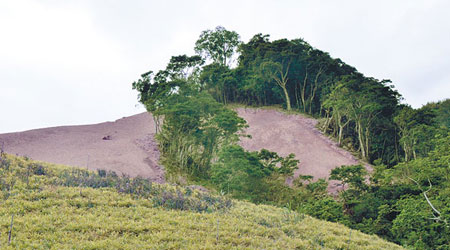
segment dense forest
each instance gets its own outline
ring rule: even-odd
[[[180,176],[240,199],[286,207],[323,219],[344,224],[367,233],[371,233],[413,249],[450,249],[450,99],[428,104],[417,110],[401,102],[401,95],[394,88],[390,80],[380,80],[366,76],[353,67],[312,46],[302,39],[270,41],[269,35],[257,34],[246,43],[241,42],[238,34],[220,27],[202,32],[194,47],[196,55],[173,56],[164,70],[146,72],[132,85],[139,93],[139,99],[154,116],[157,126],[157,137],[162,155],[162,162],[173,181],[179,180]],[[370,173],[361,165],[339,167],[332,171],[330,179],[342,181],[346,188],[336,196],[328,195],[326,179],[313,182],[311,176],[300,176],[291,187],[285,184],[285,178],[292,176],[298,162],[294,155],[283,157],[267,150],[249,152],[236,144],[240,137],[245,135],[246,122],[231,109],[229,104],[257,106],[280,105],[288,112],[299,112],[319,118],[319,129],[336,140],[340,146],[358,155],[361,160],[374,165],[374,171]]]

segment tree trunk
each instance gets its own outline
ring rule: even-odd
[[[339,126],[338,142],[338,146],[341,146],[342,141],[343,127],[344,126]]]
[[[296,101],[297,109],[300,109],[300,105],[299,100],[298,91],[297,84],[295,84],[294,87],[295,88],[294,91]]]
[[[369,127],[366,127],[365,130],[365,144],[366,160],[369,161],[370,159],[369,155],[370,153],[370,132]]]
[[[329,112],[327,109],[326,114],[326,118],[324,119],[326,119],[324,124],[322,128],[322,131],[325,132],[326,132],[330,122],[333,117],[331,117],[329,116]]]
[[[314,83],[314,87],[311,87],[311,94],[309,100],[310,98],[309,105],[309,114],[312,114],[312,106],[315,95],[317,90],[318,84],[318,80],[322,72],[322,68],[321,67],[316,75]]]
[[[301,98],[303,106],[303,112],[306,113],[306,96],[305,98],[306,87],[308,75],[307,71],[306,71],[303,85],[301,93]]]
[[[339,121],[338,123],[339,129],[338,140],[338,144],[340,147],[342,143],[343,133],[344,128],[347,126],[350,121],[349,119],[348,121],[348,118],[346,122],[342,124],[341,119],[342,121],[342,116],[339,115],[338,117]]]
[[[408,162],[408,149],[406,145],[406,142],[404,142],[404,146],[405,156],[405,162]]]
[[[159,116],[156,116],[152,114],[153,119],[155,124],[155,134],[159,134],[158,133],[160,130],[160,125]]]
[[[366,158],[365,143],[364,143],[362,130],[360,122],[357,122],[357,123],[356,127],[357,125],[358,139],[359,141],[361,154],[363,159],[367,159]]]
[[[287,110],[289,111],[291,110],[291,106],[288,92],[286,87],[288,80],[289,64],[285,72],[283,72],[283,68],[281,68],[278,72],[280,75],[280,77],[274,76],[274,79],[278,85],[282,88],[285,95],[286,101]]]
[[[286,100],[286,102],[287,110],[290,111],[291,109],[291,105],[288,93],[286,87],[284,86],[286,85],[282,86],[282,88],[284,92]]]

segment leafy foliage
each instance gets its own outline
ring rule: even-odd
[[[390,168],[383,166],[377,166],[371,180],[372,184],[362,191],[357,185],[350,185],[350,188],[341,193],[348,218],[348,225],[368,233],[376,233],[390,240],[404,245],[414,249],[447,249],[450,244],[449,231],[449,212],[448,208],[450,189],[449,183],[450,179],[450,133],[440,134],[430,142],[435,146],[426,157],[422,157],[402,163]]]
[[[429,103],[423,107],[423,108],[432,110],[435,114],[436,116],[435,120],[438,125],[442,127],[450,128],[450,98],[434,103]]]
[[[237,116],[235,112],[226,108],[221,104],[217,103],[211,96],[205,93],[199,93],[182,92],[167,99],[167,107],[159,110],[160,114],[164,115],[164,123],[162,131],[157,137],[160,143],[160,148],[166,161],[169,171],[185,173],[192,177],[196,176],[203,178],[208,176],[211,160],[215,157],[221,146],[234,142],[238,139],[237,133],[247,126],[244,120]]]
[[[257,202],[266,201],[270,183],[267,178],[275,178],[276,174],[285,177],[292,176],[294,169],[297,169],[298,160],[293,159],[295,155],[291,155],[285,158],[279,156],[275,153],[264,149],[259,152],[248,152],[238,145],[231,145],[223,148],[219,155],[219,160],[212,166],[211,173],[211,180],[221,191],[232,194],[234,198],[247,199]]]
[[[330,176],[330,180],[339,180],[341,181],[343,185],[348,184],[353,188],[363,190],[366,188],[366,184],[364,182],[365,178],[364,178],[367,174],[366,170],[363,166],[359,165],[354,165],[352,166],[343,166],[336,168],[332,170]]]
[[[236,32],[226,30],[223,26],[218,26],[213,30],[209,30],[203,31],[198,39],[195,44],[195,51],[199,54],[204,55],[204,56],[213,60],[213,62],[217,63],[223,66],[229,66],[232,57],[235,52],[237,47],[240,43],[239,36]]]

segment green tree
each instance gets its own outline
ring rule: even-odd
[[[285,97],[286,103],[286,108],[289,112],[291,109],[291,104],[289,95],[287,90],[288,76],[290,64],[289,62],[285,67],[282,63],[267,61],[266,61],[261,64],[261,69],[264,75],[274,80],[278,86],[282,88]]]
[[[370,162],[372,158],[373,146],[374,144],[381,147],[378,143],[382,142],[384,148],[386,145],[386,140],[393,140],[386,135],[384,136],[385,130],[392,131],[391,124],[393,124],[393,114],[397,106],[399,95],[396,91],[392,90],[392,86],[384,85],[390,81],[387,80],[379,81],[375,79],[367,78],[363,78],[359,76],[344,76],[337,84],[334,90],[339,90],[340,94],[331,96],[330,100],[330,104],[336,104],[337,110],[345,112],[346,119],[353,121],[354,129],[362,158]],[[373,135],[379,133],[379,137]]]
[[[200,67],[204,64],[204,60],[198,55],[191,56],[183,55],[178,56],[172,56],[166,68],[166,70],[171,79],[172,80],[176,79],[195,80],[194,78],[199,76],[200,71]]]
[[[410,197],[402,199],[397,202],[396,207],[400,212],[393,222],[392,229],[393,234],[399,242],[406,246],[412,247],[415,249],[448,249],[450,241],[449,235],[450,231],[446,225],[437,223],[430,219],[430,214],[432,214],[431,208],[427,205],[425,200]]]
[[[267,168],[274,172],[286,177],[292,176],[294,170],[298,168],[299,160],[295,159],[295,154],[292,153],[285,157],[281,157],[275,152],[270,151],[266,149],[262,149],[257,153],[261,163]]]
[[[412,159],[417,159],[418,155],[424,157],[432,149],[431,140],[436,132],[435,123],[434,121],[435,115],[430,109],[426,107],[419,109],[413,109],[409,106],[402,106],[394,118],[394,121],[398,128],[401,136],[400,140],[404,153],[404,161],[406,162]]]
[[[351,101],[350,97],[351,93],[350,93],[349,89],[339,84],[334,87],[330,94],[328,94],[327,99],[323,102],[323,107],[332,110],[332,115],[331,120],[335,121],[338,127],[338,145],[341,146],[344,133],[344,128],[352,121],[350,114]]]
[[[167,167],[173,171],[184,173],[193,178],[204,178],[208,176],[211,162],[219,151],[221,147],[237,141],[239,137],[239,133],[247,126],[245,120],[237,116],[236,112],[227,108],[213,99],[210,95],[204,92],[199,92],[185,90],[166,98],[166,105],[159,111],[164,117],[164,122],[161,133],[156,137],[160,142],[160,148],[164,155],[167,162]]]
[[[218,156],[218,161],[214,163],[211,169],[211,181],[221,190],[232,195],[237,198],[249,199],[256,202],[261,202],[266,200],[272,195],[268,193],[275,187],[278,188],[285,185],[286,177],[291,177],[294,171],[297,167],[299,161],[295,159],[295,155],[291,154],[286,157],[281,157],[276,153],[263,149],[259,152],[248,152],[238,145],[229,145],[222,148]]]
[[[259,158],[256,152],[251,153],[246,151],[241,147],[237,145],[231,145],[223,148],[216,163],[212,165],[211,174],[211,180],[216,185],[224,192],[232,194],[235,198],[240,198],[256,200],[263,193],[267,192],[268,187],[263,178],[270,176],[273,170],[264,166],[259,160]]]
[[[234,97],[237,83],[236,77],[233,71],[226,66],[220,65],[222,64],[213,63],[204,67],[201,73],[200,78],[200,82],[203,90],[207,91],[209,93],[219,102],[226,104],[230,101],[232,101],[236,98]]]
[[[213,30],[207,30],[202,32],[199,38],[196,42],[194,48],[197,53],[213,60],[213,62],[217,63],[224,66],[229,66],[231,59],[236,51],[239,44],[240,44],[239,35],[234,31],[227,31],[223,26],[218,26]]]
[[[439,126],[450,129],[450,98],[448,98],[442,101],[427,103],[423,108],[431,110],[435,113],[436,117],[435,120]]]
[[[366,188],[366,184],[364,183],[365,179],[365,176],[368,174],[366,169],[361,165],[353,165],[347,166],[343,165],[343,166],[336,168],[334,168],[331,172],[330,176],[330,180],[337,180],[341,181],[344,186],[347,184],[354,188],[356,188],[362,190]]]

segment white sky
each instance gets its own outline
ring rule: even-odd
[[[194,44],[202,30],[212,29],[219,25],[239,33],[245,43],[256,33],[271,34],[271,39],[288,38],[303,38],[315,47],[327,52],[353,66],[366,75],[381,79],[391,79],[406,101],[414,107],[419,107],[429,101],[437,101],[450,97],[450,0],[409,0],[369,1],[353,0],[269,1],[265,0],[241,1],[99,1],[76,0],[70,1],[48,0],[0,0],[0,133],[52,126],[95,123],[115,119],[145,111],[137,102],[137,93],[131,89],[131,83],[139,78],[140,74],[150,70],[163,69],[172,55],[193,54]]]

